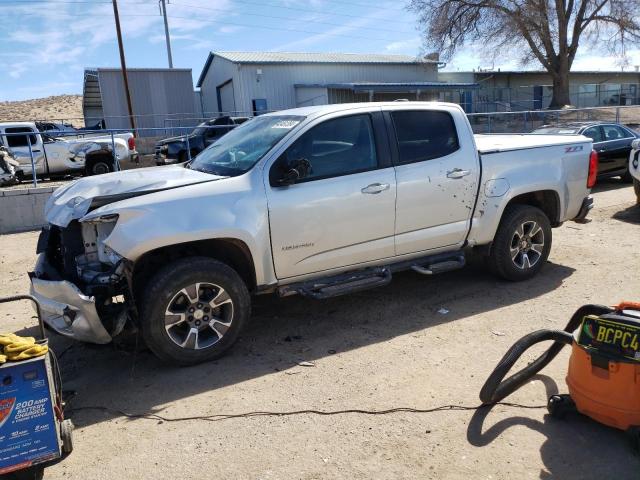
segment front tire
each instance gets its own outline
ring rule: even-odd
[[[638,180],[634,178],[633,180],[633,184],[634,190],[636,197],[636,201],[639,206],[640,204],[640,180]]]
[[[529,279],[536,275],[546,262],[551,249],[552,237],[551,227],[548,217],[538,208],[528,205],[515,204],[507,206],[503,215],[492,245],[488,261],[489,268],[497,275],[509,281],[521,281]]]
[[[234,343],[249,319],[251,306],[249,293],[245,284],[237,272],[225,264],[207,257],[190,257],[169,264],[148,281],[143,297],[141,327],[143,339],[154,354],[165,362],[181,365],[191,365],[215,359],[224,354]]]

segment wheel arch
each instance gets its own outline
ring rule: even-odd
[[[103,161],[110,164],[110,168],[113,169],[113,157],[111,153],[107,151],[99,150],[101,151],[92,152],[88,154],[85,159],[85,175],[92,175],[92,169],[95,164],[100,161]]]
[[[502,211],[502,216],[508,206],[515,204],[520,204],[533,206],[538,208],[543,211],[548,218],[553,228],[561,225],[560,217],[561,211],[561,207],[559,194],[554,190],[538,190],[517,195],[511,198]]]
[[[234,238],[217,238],[213,239],[199,240],[161,247],[147,252],[135,261],[132,270],[132,276],[133,292],[136,298],[141,298],[140,292],[153,275],[160,268],[170,262],[183,258],[195,256],[205,256],[223,262],[236,271],[244,281],[249,291],[254,290],[257,285],[255,267],[253,257],[249,248],[245,242]]]
[[[514,192],[509,198],[505,198],[502,203],[495,203],[486,198],[482,198],[479,208],[481,213],[479,217],[475,217],[471,227],[470,238],[474,239],[474,244],[479,251],[488,253],[506,211],[509,206],[519,204],[532,206],[540,209],[548,218],[552,227],[557,227],[561,225],[562,207],[560,196],[556,190],[549,188],[522,192]]]

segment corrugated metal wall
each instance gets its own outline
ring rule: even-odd
[[[208,72],[201,85],[201,91],[204,115],[209,117],[214,116],[219,110],[217,95],[217,87],[223,84],[229,80],[233,80],[234,88],[239,82],[238,69],[236,65],[229,61],[216,56],[213,60]],[[236,106],[238,104],[237,97],[235,99]],[[238,91],[234,91],[236,96]]]
[[[266,99],[268,110],[278,110],[297,107],[295,84],[314,84],[352,82],[420,82],[437,81],[437,68],[435,64],[285,64],[252,64],[236,65],[219,57],[215,57],[201,88],[206,111],[218,111],[216,87],[231,78],[234,84],[235,104],[237,111],[251,112],[253,99]]]
[[[439,93],[433,91],[421,91],[418,96],[416,91],[406,92],[408,91],[398,92],[374,92],[372,100],[377,102],[392,101],[400,99],[414,100],[423,101],[438,100]],[[329,103],[346,103],[365,102],[369,101],[369,91],[362,91],[356,92],[345,89],[333,89],[329,88],[328,93]]]
[[[128,76],[136,124],[137,128],[164,128],[193,125],[198,121],[194,118],[199,116],[195,111],[192,74],[190,69],[128,69]],[[129,128],[128,112],[121,69],[98,69],[98,74],[103,105],[103,110],[107,128]],[[151,132],[140,132],[141,136],[156,136]],[[156,135],[163,135],[164,131],[158,131]]]

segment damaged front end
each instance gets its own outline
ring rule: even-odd
[[[74,219],[65,227],[51,225],[42,229],[37,248],[38,259],[34,270],[31,274],[31,294],[39,300],[44,322],[58,333],[82,341],[102,344],[107,343],[122,331],[130,314],[128,300],[130,296],[128,277],[130,263],[107,246],[104,242],[115,226],[118,215],[107,215],[83,222]]]

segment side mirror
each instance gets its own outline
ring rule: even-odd
[[[307,177],[311,172],[312,168],[310,163],[305,157],[291,162],[285,167],[283,175],[278,181],[278,185],[283,186],[291,185]]]

